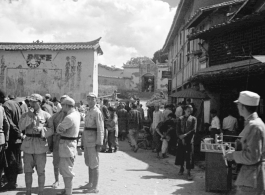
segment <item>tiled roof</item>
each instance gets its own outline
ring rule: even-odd
[[[189,35],[188,34],[188,39],[192,40],[198,38],[207,37],[211,35],[215,35],[211,32],[216,32],[219,33],[224,31],[220,31],[220,28],[228,26],[226,27],[230,29],[235,29],[242,24],[245,25],[255,24],[256,22],[260,22],[262,19],[264,22],[265,11],[257,13],[256,13],[255,13],[246,16],[242,18],[238,18],[231,21],[229,21],[219,24],[215,25],[211,27],[207,30],[198,31]],[[257,19],[261,16],[261,20]]]
[[[91,49],[96,50],[99,54],[103,54],[103,52],[99,44],[101,37],[93,41],[87,42],[77,42],[57,43],[42,43],[38,42],[30,43],[13,43],[9,42],[5,43],[4,42],[0,42],[0,50],[11,51],[31,50],[51,50],[55,51],[64,50],[82,50]]]
[[[205,12],[212,11],[215,9],[221,8],[237,4],[245,2],[247,0],[232,0],[234,1],[229,1],[218,4],[213,5],[200,8],[194,13],[188,21],[187,20],[186,26],[189,26],[191,23],[193,21],[203,13]]]

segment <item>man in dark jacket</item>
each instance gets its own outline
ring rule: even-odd
[[[16,189],[17,177],[17,175],[23,173],[21,157],[21,153],[20,149],[22,141],[22,133],[19,128],[18,126],[18,122],[21,116],[22,111],[21,110],[20,105],[16,102],[12,100],[8,100],[4,92],[0,90],[0,103],[2,103],[5,110],[5,113],[7,117],[8,121],[10,125],[10,131],[9,135],[8,146],[6,152],[6,156],[8,164],[8,166],[5,170],[5,175],[7,179],[8,183],[3,187],[3,190],[7,190]]]
[[[110,115],[108,110],[109,104],[109,100],[105,99],[103,101],[103,106],[102,104],[101,111],[103,116],[104,124],[104,133],[103,146],[101,152],[105,152],[107,148],[108,138],[108,132],[106,126],[106,121],[109,119]]]
[[[135,153],[136,151],[137,153],[138,147],[137,141],[138,137],[138,133],[141,128],[142,130],[142,119],[141,114],[137,109],[137,105],[133,103],[132,105],[132,109],[128,114],[128,126],[129,134],[128,136],[130,140],[131,145]]]
[[[7,167],[7,162],[6,158],[5,151],[6,150],[8,146],[9,134],[9,129],[10,127],[5,113],[4,109],[0,104],[0,181],[2,181],[2,174],[3,172],[5,167]],[[1,189],[1,185],[0,187]]]

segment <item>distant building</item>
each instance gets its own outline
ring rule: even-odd
[[[0,88],[5,90],[9,94],[17,96],[27,96],[33,93],[38,93],[42,95],[49,93],[54,97],[59,98],[62,94],[67,94],[74,98],[77,101],[86,99],[86,94],[93,91],[94,93],[98,94],[98,71],[97,56],[103,54],[99,44],[100,37],[99,39],[89,42],[54,43],[45,43],[37,41],[32,43],[0,43]]]
[[[99,65],[99,90],[102,94],[100,95],[106,95],[112,93],[114,89],[120,91],[129,92],[136,95],[140,96],[148,93],[150,97],[154,92],[158,91],[162,91],[167,93],[168,87],[168,78],[163,78],[162,75],[163,72],[169,72],[169,67],[166,63],[162,64],[158,63],[154,63],[150,58],[146,57],[140,57],[136,58],[133,58],[124,65],[122,70],[117,68]],[[111,92],[106,89],[112,90]]]

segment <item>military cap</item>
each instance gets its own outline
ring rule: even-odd
[[[64,95],[60,97],[60,99],[70,97],[68,95]]]
[[[74,99],[70,98],[71,97],[66,97],[62,102],[62,103],[60,104],[65,105],[75,106],[75,102]]]
[[[38,101],[42,102],[43,101],[43,97],[39,94],[33,94],[27,98],[29,101]]]
[[[97,98],[97,95],[94,93],[90,93],[86,96],[88,97],[92,97]]]
[[[259,105],[260,97],[258,94],[250,91],[241,91],[238,100],[234,101],[236,103],[240,103],[244,105],[251,106],[257,106]]]

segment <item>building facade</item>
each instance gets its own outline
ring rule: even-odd
[[[146,57],[137,57],[139,58],[134,58],[129,61],[125,64],[124,63],[123,69],[119,69],[114,67],[110,67],[101,65],[99,67],[99,87],[100,95],[108,95],[113,93],[113,90],[117,90],[119,92],[123,92],[128,93],[139,96],[144,95],[151,96],[157,91],[162,91],[167,93],[168,87],[168,78],[163,78],[162,73],[167,72],[169,68],[168,64],[154,63],[150,58]]]
[[[209,28],[204,30],[197,29],[188,36],[189,40],[200,39],[204,41],[208,46],[208,54],[209,58],[207,68],[201,70],[191,77],[190,81],[193,82],[199,83],[211,97],[212,100],[211,107],[218,110],[220,118],[224,118],[227,114],[228,110],[237,110],[233,102],[237,98],[240,91],[249,90],[258,93],[261,97],[258,113],[263,120],[265,120],[264,107],[264,102],[265,94],[262,85],[260,84],[265,83],[265,69],[264,62],[255,59],[255,56],[265,56],[265,5],[263,0],[254,0],[252,1],[246,0],[242,5],[231,14],[226,15],[226,21],[218,24],[213,25]],[[207,20],[211,15],[206,15]],[[200,24],[204,21],[197,21]]]
[[[203,85],[198,82],[192,82],[191,78],[199,72],[209,67],[209,45],[205,40],[198,38],[190,39],[189,35],[197,31],[203,31],[209,29],[213,26],[228,21],[227,15],[235,12],[241,7],[246,0],[235,0],[231,1],[223,0],[213,0],[209,1],[201,0],[182,0],[179,5],[171,27],[164,45],[163,48],[163,52],[168,52],[168,61],[172,66],[172,89],[171,93],[172,95],[171,100],[174,104],[185,99],[174,97],[174,93],[176,93],[189,88],[199,91],[204,91]],[[215,105],[218,100],[217,98],[212,98],[209,94],[210,100],[209,104],[206,100],[204,106],[205,122],[210,122],[209,113],[211,105]],[[193,101],[198,108],[201,104],[201,100],[194,99]]]
[[[99,39],[89,42],[67,43],[45,43],[37,41],[32,43],[0,43],[1,72],[0,73],[0,87],[5,90],[7,94],[11,94],[20,97],[24,97],[34,93],[38,93],[42,95],[49,93],[54,97],[59,98],[62,94],[67,94],[74,98],[76,101],[85,100],[87,92],[93,92],[98,94],[98,67],[97,56],[103,54],[99,44],[100,37]]]

